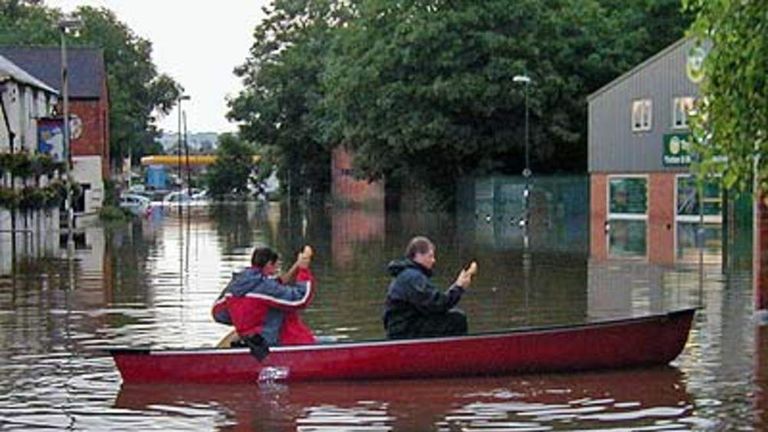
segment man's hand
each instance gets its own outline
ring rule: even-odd
[[[466,289],[471,283],[472,277],[477,271],[477,264],[473,261],[467,269],[462,269],[457,278],[454,284]]]
[[[313,250],[310,245],[306,245],[302,251],[298,255],[297,260],[295,265],[300,268],[308,268],[312,258],[313,254]]]

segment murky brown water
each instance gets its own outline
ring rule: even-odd
[[[289,211],[252,205],[197,209],[181,220],[176,212],[154,212],[150,218],[125,227],[86,229],[77,239],[76,259],[68,262],[56,244],[15,259],[12,272],[0,275],[0,429],[151,430],[417,430],[530,431],[565,430],[635,431],[646,430],[768,430],[768,328],[753,325],[747,233],[709,238],[702,251],[680,238],[675,265],[658,266],[631,259],[595,262],[588,258],[587,223],[583,213],[577,217],[555,210],[554,217],[534,217],[527,231],[510,219],[466,212],[458,215],[399,213],[327,209]],[[238,386],[123,386],[111,359],[101,349],[108,347],[194,347],[214,345],[228,329],[210,320],[209,307],[233,271],[245,266],[255,243],[276,247],[285,257],[305,243],[314,245],[320,290],[304,319],[321,335],[338,339],[380,338],[382,302],[388,278],[384,271],[387,260],[399,256],[409,236],[426,233],[438,244],[437,282],[448,285],[461,265],[475,258],[481,271],[460,305],[469,315],[472,332],[525,325],[575,323],[612,316],[637,315],[701,304],[685,352],[668,367],[622,371],[464,379]],[[723,266],[722,242],[730,248]],[[7,245],[8,234],[0,234],[0,244]],[[5,246],[2,261],[10,262]]]

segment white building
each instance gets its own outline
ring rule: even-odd
[[[49,116],[58,98],[58,92],[4,57],[0,55],[0,153],[37,152],[38,142],[38,119]],[[57,242],[49,241],[53,236],[40,234],[58,231],[59,214],[57,209],[46,211],[22,212],[12,212],[0,204],[0,271],[0,275],[10,273],[14,252],[28,256],[46,255],[58,246]],[[46,175],[36,179],[12,179],[10,173],[4,171],[0,177],[0,188],[17,190],[27,185],[45,186],[49,180]]]

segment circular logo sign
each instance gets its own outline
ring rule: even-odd
[[[83,129],[83,124],[82,120],[79,116],[72,114],[70,117],[69,125],[70,131],[70,139],[73,140],[78,139],[82,135]]]
[[[702,46],[695,46],[688,52],[686,64],[686,72],[690,81],[694,83],[700,83],[704,77],[704,62],[707,52]]]

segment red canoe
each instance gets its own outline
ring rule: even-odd
[[[111,353],[125,383],[247,383],[267,380],[292,381],[412,378],[444,377],[542,372],[559,372],[668,364],[680,354],[687,340],[695,309],[686,309],[658,315],[590,323],[580,325],[531,328],[502,332],[443,338],[333,343],[310,345],[275,347],[261,363],[245,348],[173,350],[115,349]]]

